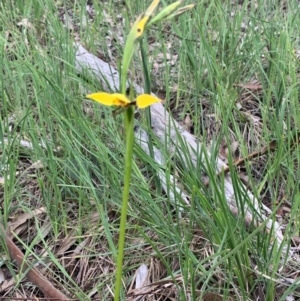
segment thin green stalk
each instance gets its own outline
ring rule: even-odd
[[[128,202],[130,187],[130,183],[132,167],[132,159],[134,139],[134,109],[131,107],[126,110],[124,114],[125,120],[126,142],[125,161],[124,182],[124,186],[122,200],[121,218],[120,222],[119,235],[118,251],[117,260],[116,275],[114,297],[114,301],[119,301],[122,283],[123,261],[124,255],[124,251],[126,228],[127,212],[128,206]],[[121,72],[121,93],[126,95],[127,72],[130,60],[124,56]],[[132,50],[135,48],[131,45]],[[129,41],[133,44],[135,42]]]
[[[133,115],[134,111],[132,107],[131,107],[126,110],[125,115],[126,139],[125,167],[124,181],[124,185],[122,203],[121,217],[119,233],[119,239],[118,250],[117,265],[116,278],[114,296],[114,301],[119,301],[121,285],[123,266],[124,249],[127,214],[128,203],[130,184],[132,165],[132,160],[134,137],[134,119]]]

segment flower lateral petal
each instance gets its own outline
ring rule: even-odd
[[[88,94],[86,97],[95,101],[103,105],[109,106],[113,106],[114,104],[114,96],[111,94],[103,92],[100,92],[96,93]]]
[[[161,100],[160,99],[149,94],[140,94],[136,99],[136,104],[138,108],[142,109],[147,107],[153,104],[161,102]]]
[[[98,93],[93,93],[86,96],[86,97],[95,101],[103,105],[110,106],[126,107],[127,106],[130,104],[130,100],[124,95],[120,93],[113,93],[113,94],[102,92],[96,92]]]

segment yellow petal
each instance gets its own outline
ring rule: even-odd
[[[145,108],[155,103],[161,102],[161,100],[159,98],[152,96],[148,94],[140,94],[136,99],[136,104],[138,108]]]
[[[126,107],[130,102],[130,101],[125,95],[118,93],[111,94],[103,92],[99,92],[97,93],[93,93],[86,96],[86,97],[91,99],[104,105],[109,106],[113,106]]]
[[[93,93],[86,96],[86,97],[102,104],[107,106],[111,106],[115,105],[114,103],[114,99],[115,97],[111,94],[103,92],[99,92],[97,93]]]
[[[123,107],[127,106],[130,102],[130,100],[124,95],[120,93],[114,93],[113,95],[112,93],[113,101],[113,105]]]
[[[144,16],[137,24],[136,32],[135,36],[135,40],[136,39],[140,38],[143,34],[144,32],[145,26],[147,23],[150,17],[148,16]]]
[[[138,18],[136,22],[136,27],[135,39],[137,39],[141,37],[143,35],[145,27],[147,24],[154,11],[157,7],[160,1],[161,0],[154,0],[143,15]]]

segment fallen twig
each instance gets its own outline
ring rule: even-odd
[[[4,229],[3,225],[0,225],[0,233],[3,240],[6,244],[10,256],[12,260],[20,270],[20,273],[26,272],[26,276],[31,283],[38,287],[49,300],[57,301],[68,300],[66,296],[58,290],[34,267],[30,266],[26,261],[23,254],[15,244]]]
[[[196,151],[201,149],[200,142],[191,134],[185,130],[175,121],[172,118],[164,108],[162,104],[158,103],[151,106],[150,110],[151,112],[152,129],[155,136],[167,147],[170,154],[180,151],[180,144],[178,141],[178,135],[181,135],[181,140],[185,141],[186,145],[190,150],[190,155],[194,166],[197,167],[197,161],[200,160],[205,164],[206,160],[204,156]],[[117,71],[107,63],[92,54],[79,44],[75,44],[76,50],[76,69],[81,74],[87,72],[99,80],[102,84],[103,89],[109,91],[118,91],[119,83],[120,79]],[[251,201],[252,207],[245,205],[244,209],[246,213],[245,218],[247,222],[258,225],[267,220],[270,213],[270,209],[256,199],[250,191],[247,191],[248,197]],[[234,188],[231,179],[230,174],[225,174],[224,179],[224,191],[229,208],[235,214],[239,212],[235,199]],[[277,246],[280,247],[283,241],[283,236],[280,225],[276,221],[269,219],[266,226],[270,230],[274,231],[275,238],[277,241]],[[226,165],[220,158],[216,158],[216,175],[222,172]],[[143,94],[143,89],[139,85],[132,83],[137,94]],[[256,221],[257,218],[253,216],[253,210],[259,213],[260,219]],[[141,144],[141,138],[139,133],[137,133],[137,143]],[[207,177],[202,177],[204,184],[207,183]],[[207,157],[212,156],[207,148]],[[284,253],[287,248],[283,246],[282,250]]]

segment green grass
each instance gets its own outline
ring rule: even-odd
[[[168,144],[153,141],[167,158],[164,167],[159,166],[136,146],[131,189],[124,266],[124,282],[123,301],[131,285],[136,271],[143,262],[148,265],[150,283],[163,280],[175,283],[167,289],[159,284],[155,292],[181,300],[201,300],[214,293],[221,300],[256,300],[258,295],[264,300],[284,300],[289,293],[298,296],[297,285],[284,282],[283,277],[297,278],[298,262],[290,259],[287,269],[279,269],[286,259],[270,233],[264,232],[264,222],[258,227],[245,225],[243,207],[254,208],[238,175],[246,173],[250,191],[273,211],[272,220],[284,214],[285,242],[288,246],[292,237],[299,235],[299,172],[298,124],[300,120],[299,103],[299,61],[296,57],[299,43],[299,22],[298,1],[290,0],[286,10],[271,1],[246,1],[240,6],[222,1],[202,1],[192,11],[150,30],[148,34],[149,65],[152,91],[166,95],[165,107],[179,121],[184,121],[188,114],[192,120],[190,130],[207,148],[198,149],[205,154],[208,148],[213,155],[194,167],[190,151],[179,137],[178,147],[182,152],[169,158]],[[0,5],[0,57],[2,69],[0,73],[1,152],[0,167],[4,184],[0,187],[2,225],[12,225],[22,214],[38,208],[45,208],[45,212],[23,222],[15,231],[20,239],[13,239],[28,257],[56,287],[76,300],[112,300],[123,182],[124,134],[122,115],[113,118],[111,110],[85,100],[83,95],[103,88],[93,77],[79,77],[74,66],[74,36],[62,23],[59,17],[68,12],[82,44],[92,52],[118,68],[122,57],[124,40],[135,17],[144,10],[151,1],[128,1],[127,7],[120,1],[96,1],[93,19],[86,11],[86,1],[2,1]],[[240,211],[235,217],[226,203],[222,177],[216,177],[215,162],[222,142],[229,146],[238,141],[237,152],[228,156],[235,197]],[[15,277],[15,284],[2,291],[12,297],[43,296],[25,279],[17,279],[17,270],[9,259],[5,246],[1,240],[2,269],[8,278]],[[175,206],[162,190],[156,173],[163,167],[168,175],[175,174],[180,186],[190,197],[190,205],[185,205],[177,194]],[[276,150],[245,164],[242,170],[231,166],[237,156],[243,157],[268,145],[277,140]],[[129,77],[142,83],[143,71],[140,54],[136,52],[133,69]],[[237,86],[249,83],[256,79],[261,87],[260,93]],[[211,181],[205,186],[200,176],[204,170]],[[20,146],[20,140],[31,141],[32,149]],[[169,55],[176,60],[173,66],[168,59]],[[38,169],[34,164],[39,161],[43,164]],[[161,56],[161,61],[156,64],[153,60]],[[167,184],[171,190],[175,182]]]

